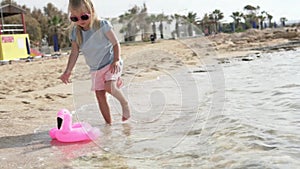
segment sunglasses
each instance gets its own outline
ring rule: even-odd
[[[87,20],[90,18],[90,14],[84,13],[86,14],[81,15],[79,18],[76,16],[70,16],[70,20],[73,22],[78,22],[80,20],[86,21]]]

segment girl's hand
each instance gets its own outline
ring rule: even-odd
[[[121,70],[120,64],[119,61],[114,61],[111,65],[110,67],[111,73],[116,74],[120,72]]]
[[[60,78],[62,82],[66,84],[71,83],[71,81],[69,79],[71,75],[71,72],[66,71],[60,76],[59,80]]]

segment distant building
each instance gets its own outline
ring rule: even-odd
[[[162,23],[163,27],[162,28],[163,32],[163,36],[162,35],[161,37],[160,26],[160,22],[156,22],[155,24],[156,34],[156,39],[160,39],[163,37],[163,39],[183,38],[197,36],[202,36],[204,32],[194,25],[192,25],[192,35],[189,35],[189,28],[190,30],[188,23],[180,23],[178,29],[179,33],[179,37],[178,38],[175,32],[174,34],[176,27],[176,21],[169,22],[163,21]],[[126,37],[126,33],[121,33],[120,31],[124,28],[124,24],[120,23],[119,22],[117,18],[110,19],[110,20],[114,28],[115,33],[121,43],[125,41]],[[139,31],[135,34],[135,41],[141,41],[143,40],[142,36],[148,36],[149,34],[149,41],[150,39],[150,35],[154,33],[153,32],[152,24],[149,24],[148,29],[147,27],[148,32],[145,32],[139,28],[138,27]]]

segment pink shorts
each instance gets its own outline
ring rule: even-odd
[[[105,82],[110,81],[117,81],[117,83],[116,84],[119,89],[122,85],[122,81],[121,76],[123,67],[124,66],[120,65],[120,72],[116,73],[117,74],[111,73],[110,66],[111,66],[110,64],[99,70],[91,72],[92,85],[91,89],[92,91],[105,90]]]

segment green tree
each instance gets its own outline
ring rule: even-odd
[[[175,33],[178,39],[179,37],[180,39],[180,33],[179,26],[181,18],[182,17],[178,14],[173,14],[175,15],[171,15],[171,19],[174,20],[175,20]]]
[[[59,9],[55,7],[54,4],[50,3],[49,3],[43,8],[44,12],[44,15],[48,17],[48,18],[52,18],[52,17],[61,13],[61,11],[57,10]]]
[[[148,16],[146,4],[144,3],[142,7],[138,7],[137,5],[133,6],[133,7],[123,14],[119,16],[119,23],[121,23],[124,25],[123,26],[120,31],[120,33],[124,33],[125,35],[125,41],[135,41],[137,34],[138,34],[140,30],[142,34],[142,40],[146,40],[150,37],[148,36],[149,28],[149,22],[151,22],[151,21]]]
[[[250,5],[246,5],[244,8],[244,10],[248,13],[244,15],[245,23],[247,28],[251,28],[252,26],[252,24],[253,22],[258,23],[258,19],[257,16],[258,12],[260,9],[260,7],[259,6],[255,7]]]
[[[163,30],[164,27],[163,22],[164,22],[170,23],[171,22],[169,18],[169,16],[165,15],[162,13],[158,15],[157,18],[160,23],[159,25],[160,35],[161,39],[164,39],[164,35]]]
[[[218,27],[219,24],[219,21],[223,19],[224,17],[224,15],[220,10],[216,9],[210,14],[209,18],[210,16],[210,19],[214,21],[215,23],[215,31],[218,32],[219,25]]]
[[[267,13],[264,11],[262,11],[260,16],[259,14],[257,17],[259,21],[260,25],[260,28],[263,29],[264,28],[263,24],[266,18],[265,14]]]
[[[286,17],[281,17],[280,20],[282,26],[285,27],[285,23],[288,21]]]
[[[235,28],[239,28],[242,17],[243,19],[244,14],[240,12],[233,12],[231,16],[230,14],[230,17],[233,18],[235,24]]]
[[[153,14],[151,14],[151,15],[147,17],[147,22],[150,23],[151,23],[152,27],[151,25],[152,29],[152,33],[155,34],[156,34],[156,22],[158,22],[158,18],[157,15]]]
[[[1,6],[8,4],[12,4],[12,5],[20,7],[20,5],[19,5],[13,0],[2,0],[0,4],[1,4]]]
[[[140,9],[139,7],[135,5],[134,7],[133,7],[123,14],[119,16],[119,22],[123,24],[125,24],[124,25],[120,31],[120,33],[125,33],[125,41],[135,41],[137,33],[138,33],[139,29],[138,30],[137,19],[137,14],[139,13]]]
[[[197,21],[201,27],[203,32],[207,35],[211,33],[214,22],[212,19],[211,15],[209,15],[206,13],[201,20]]]
[[[189,36],[193,36],[193,27],[196,23],[197,13],[192,12],[188,12],[187,16],[184,16],[185,21],[188,25],[188,34]]]
[[[269,21],[269,28],[272,28],[273,26],[272,22],[273,16],[268,13],[266,13],[268,21]]]
[[[39,43],[42,37],[42,34],[40,24],[35,18],[30,17],[26,17],[26,19],[25,19],[27,23],[31,23],[29,24],[27,24],[26,28],[27,30],[28,35],[29,33],[30,39],[30,40],[36,44],[40,44]]]
[[[43,9],[45,18],[40,18],[44,23],[44,24],[48,26],[42,28],[42,31],[43,35],[48,35],[48,37],[53,37],[55,35],[57,36],[59,41],[59,45],[62,47],[66,47],[66,45],[69,45],[68,41],[66,40],[68,36],[68,31],[65,30],[69,27],[70,20],[69,22],[68,19],[68,15],[59,10],[51,3],[48,3]],[[48,41],[49,44],[52,45],[54,44],[53,39],[51,38],[49,38]]]
[[[144,3],[142,8],[141,9],[139,15],[138,13],[138,17],[137,22],[139,26],[141,31],[142,31],[141,37],[143,41],[147,41],[151,40],[149,38],[150,35],[149,32],[149,21],[147,20],[148,16],[147,7],[145,3]]]
[[[45,36],[49,36],[48,33],[49,32],[48,17],[44,15],[44,14],[41,9],[34,8],[31,13],[31,16],[37,20],[39,24],[39,28],[41,31],[41,38],[39,40]]]

